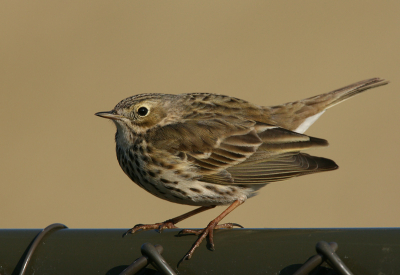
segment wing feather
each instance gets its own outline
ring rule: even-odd
[[[233,176],[235,184],[243,184],[266,183],[283,180],[289,178],[302,175],[325,171],[337,169],[338,167],[334,161],[324,158],[312,156],[304,153],[291,154],[284,154],[274,159],[266,159],[265,161],[251,164],[244,162],[236,166],[228,168],[227,171]]]
[[[149,133],[147,137],[152,145],[157,148],[166,150],[176,155],[184,155],[193,167],[197,168],[198,179],[202,181],[219,184],[264,184],[306,174],[336,169],[337,165],[332,161],[324,158],[314,157],[298,151],[321,146],[327,146],[327,141],[298,133],[278,127],[259,122],[234,118],[232,116],[226,117],[219,116],[218,118],[203,120],[189,120],[160,127]]]
[[[256,152],[262,141],[257,134],[255,127],[256,122],[252,121],[235,119],[228,117],[225,119],[220,118],[204,120],[191,120],[172,124],[160,127],[148,133],[149,143],[156,148],[163,149],[168,151],[175,155],[184,154],[187,156],[187,160],[192,163],[195,167],[199,168],[200,174],[217,174],[229,167],[233,166],[242,162]]]

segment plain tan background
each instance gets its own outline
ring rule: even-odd
[[[94,112],[110,110],[123,98],[139,93],[154,92],[170,93],[213,92],[238,97],[263,105],[275,105],[324,93],[370,77],[380,77],[390,80],[391,84],[367,92],[328,111],[308,130],[307,134],[330,140],[330,147],[308,152],[315,155],[331,158],[339,164],[340,170],[292,179],[269,185],[261,190],[260,194],[230,214],[224,221],[239,223],[247,227],[375,227],[400,226],[399,112],[400,70],[400,1],[97,1],[81,1],[1,1],[0,15],[1,47],[0,53],[1,119],[0,228],[41,228],[55,222],[61,222],[72,228],[129,228],[138,223],[155,223],[179,215],[194,208],[160,200],[136,186],[121,170],[116,159],[114,139],[115,129],[112,123],[94,116]],[[203,227],[224,209],[219,207],[178,224],[184,227]]]

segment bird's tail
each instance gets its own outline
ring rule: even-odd
[[[279,126],[286,129],[300,133],[303,133],[310,126],[329,108],[348,99],[353,96],[358,94],[366,90],[388,84],[389,82],[380,78],[373,78],[361,81],[331,92],[292,102],[281,105],[268,107],[264,107],[265,115],[271,119]]]

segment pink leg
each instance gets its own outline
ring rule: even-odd
[[[213,232],[214,229],[223,228],[232,228],[235,224],[230,223],[221,225],[221,228],[217,225],[222,219],[236,208],[244,202],[240,200],[237,200],[234,202],[224,211],[216,218],[209,223],[207,227],[200,231],[192,230],[192,232],[189,231],[191,230],[185,230],[184,229],[185,233],[192,233],[199,234],[200,236],[189,251],[184,257],[183,260],[185,259],[189,259],[192,257],[193,253],[195,250],[206,237],[208,235],[212,251],[213,249],[214,251]]]

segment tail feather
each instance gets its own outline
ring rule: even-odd
[[[331,94],[336,95],[334,100],[327,105],[326,109],[333,107],[333,106],[342,102],[358,94],[367,90],[388,84],[390,82],[383,79],[377,78],[373,78],[371,79],[362,81],[334,91],[327,94]]]
[[[350,98],[351,97],[369,89],[388,84],[389,82],[380,78],[372,78],[367,80],[361,81],[342,88],[331,92],[315,96],[305,99],[276,106],[264,107],[265,115],[274,121],[280,127],[300,133],[302,133],[318,119],[325,110]]]

